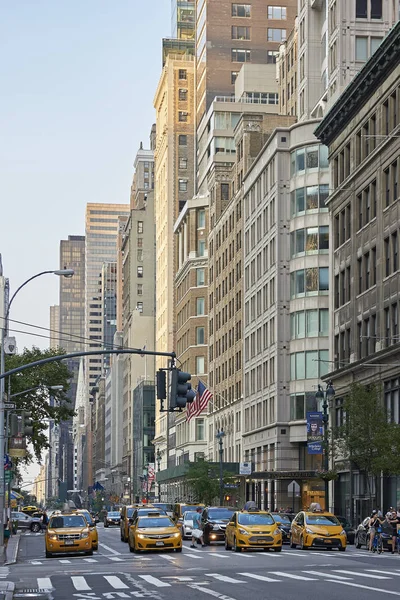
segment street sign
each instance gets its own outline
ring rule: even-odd
[[[13,471],[9,470],[7,471],[5,471],[5,482],[6,484],[11,483],[11,482],[13,478]]]
[[[252,471],[252,463],[250,462],[242,462],[244,463],[240,463],[239,470],[239,474],[242,475],[251,475]]]
[[[235,489],[240,487],[240,484],[236,483],[228,483],[223,486],[227,489]]]
[[[300,492],[300,486],[294,479],[288,486],[288,493],[295,494],[299,494]]]
[[[15,403],[4,403],[4,408],[7,409],[15,409],[16,407]]]

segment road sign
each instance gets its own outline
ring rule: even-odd
[[[5,483],[7,483],[7,484],[11,482],[13,478],[14,472],[10,470],[6,471],[5,472]]]
[[[299,494],[300,492],[300,486],[294,479],[288,486],[288,493],[295,494]]]
[[[16,407],[15,403],[4,403],[4,408],[7,409],[15,409]]]
[[[240,484],[236,483],[228,483],[223,486],[227,489],[235,489],[240,487]]]
[[[244,463],[240,463],[239,470],[239,474],[242,475],[251,475],[252,471],[252,463],[250,462],[242,462]]]

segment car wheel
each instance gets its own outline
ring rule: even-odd
[[[134,553],[139,554],[140,552],[140,550],[135,546],[137,545],[134,545],[133,550]]]
[[[31,526],[31,531],[35,533],[39,532],[41,529],[41,525],[38,523],[33,523]]]
[[[176,548],[175,551],[181,553],[182,551],[182,547],[178,548]]]
[[[234,537],[233,542],[233,548],[234,552],[241,552],[242,550],[242,548],[241,547],[237,545],[236,537]]]
[[[280,552],[282,551],[282,547],[275,547],[274,550],[276,552]]]
[[[131,545],[129,539],[128,541],[129,549],[132,554],[134,551],[134,549]]]
[[[92,548],[94,551],[98,551],[98,544],[94,545],[93,544]]]
[[[229,545],[227,539],[227,537],[225,537],[225,550],[231,550],[232,548],[233,547]]]
[[[293,538],[291,535],[290,540],[290,548],[291,548],[295,549],[297,546],[297,544],[293,543]]]
[[[304,545],[304,539],[302,535],[300,538],[300,549],[303,550],[307,550],[307,546]]]
[[[54,555],[46,550],[45,554],[46,558],[52,558],[53,556]]]
[[[87,556],[92,556],[93,554],[93,549],[90,550],[85,553]]]
[[[343,546],[339,547],[339,551],[344,552],[346,549],[346,547],[341,547]]]

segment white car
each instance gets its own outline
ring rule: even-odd
[[[183,516],[183,519],[181,523],[182,539],[189,538],[192,536],[193,522],[193,518],[196,513],[197,512],[191,511],[186,511]]]

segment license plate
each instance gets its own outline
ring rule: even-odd
[[[65,545],[72,546],[74,544],[73,540],[67,540],[66,542],[65,540]]]
[[[162,541],[157,541],[156,544],[156,546],[164,546],[164,542]]]
[[[332,540],[324,540],[324,543],[327,544],[331,544],[332,542]]]
[[[266,542],[263,540],[258,540],[259,545],[260,544],[264,544]]]

